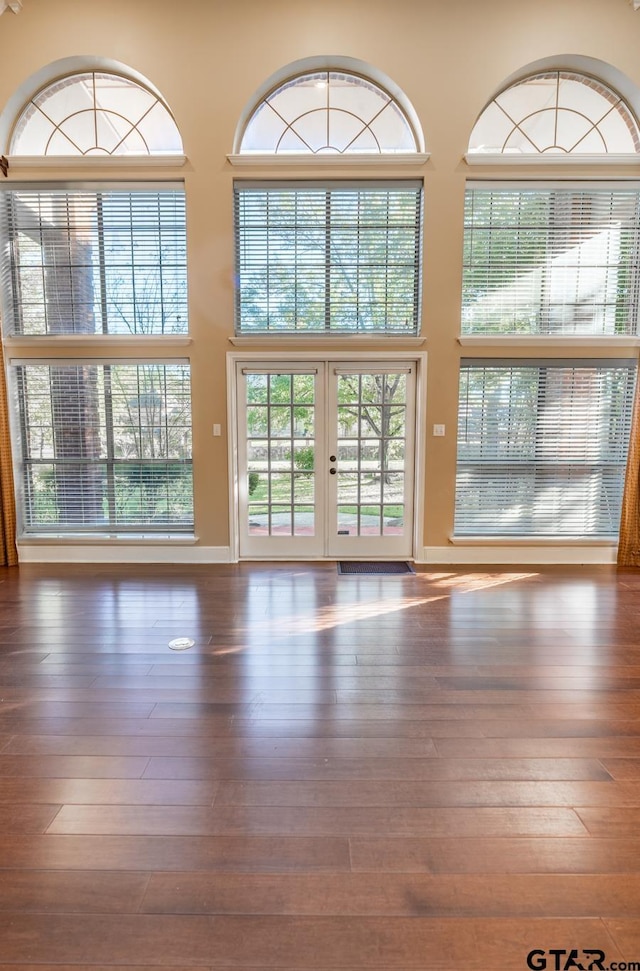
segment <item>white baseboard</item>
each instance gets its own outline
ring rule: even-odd
[[[97,544],[79,543],[42,543],[38,542],[18,544],[19,563],[50,563],[209,564],[232,562],[230,548],[226,546],[212,547],[193,545],[142,543],[117,542]],[[537,565],[549,565],[612,564],[616,562],[617,549],[615,545],[579,545],[569,546],[551,545],[511,546],[450,545],[441,547],[424,547],[415,558],[415,563],[458,565],[489,564],[494,565],[526,564]]]
[[[416,556],[417,563],[460,565],[474,564],[507,565],[516,564],[549,565],[557,564],[582,565],[615,564],[617,555],[617,547],[613,545],[578,545],[568,546],[550,545],[476,546],[451,545],[442,547],[424,547],[421,555]]]
[[[38,543],[18,545],[19,563],[88,563],[155,564],[169,563],[182,564],[209,564],[230,562],[230,547],[211,547],[188,545],[183,546],[168,544],[159,545],[151,544],[127,544],[116,542],[112,544],[42,544]]]

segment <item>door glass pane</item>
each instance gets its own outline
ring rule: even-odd
[[[383,496],[385,503],[402,503],[404,498],[404,474],[396,472],[386,472],[383,477]]]
[[[298,438],[312,437],[314,428],[314,412],[313,408],[302,406],[295,406],[293,412],[294,433]]]
[[[273,438],[291,438],[291,408],[277,405],[272,405],[270,409],[270,436]]]
[[[364,505],[360,507],[360,535],[375,536],[381,535],[381,510],[380,506],[370,505]]]
[[[338,422],[339,436],[342,438],[348,438],[358,435],[359,409],[352,407],[345,407],[338,405]],[[343,394],[347,389],[340,387],[340,390]]]
[[[296,472],[294,475],[294,500],[296,504],[301,504],[313,502],[314,496],[314,482],[313,473],[300,473]]]
[[[337,530],[341,536],[404,535],[404,473],[406,454],[406,401],[407,373],[337,374],[337,501],[338,505]]]
[[[377,439],[375,440],[362,440],[360,447],[361,468],[368,471],[374,477],[380,472],[382,460],[381,441]]]
[[[338,502],[341,506],[345,504],[352,504],[357,506],[359,499],[359,476],[356,474],[343,473],[339,475],[337,484],[338,488]]]
[[[246,374],[246,419],[248,486],[248,531],[250,535],[294,536],[315,534],[314,498],[315,494],[315,374],[279,374]]]
[[[271,509],[271,535],[279,535],[288,536],[292,535],[292,507],[288,506],[272,504]]]
[[[247,402],[250,404],[257,403],[266,404],[268,400],[268,375],[264,374],[248,374],[246,378],[247,394]]]
[[[268,411],[266,407],[260,406],[247,408],[247,426],[253,436],[266,436],[268,433]]]
[[[292,477],[290,473],[283,473],[278,471],[274,471],[274,464],[272,464],[270,479],[270,498],[272,503],[281,504],[284,502],[291,501],[292,497]]]
[[[360,434],[362,438],[368,438],[370,437],[379,438],[382,433],[382,409],[374,405],[363,405],[360,410]]]
[[[358,469],[359,453],[359,439],[345,439],[338,442],[337,456],[339,465],[342,472]],[[343,481],[339,478],[339,485]]]
[[[383,509],[383,535],[402,535],[404,532],[404,504],[399,504],[395,505],[385,505]]]
[[[249,535],[268,535],[268,523],[269,509],[268,505],[253,503],[250,510],[248,526]]]
[[[314,535],[314,507],[310,505],[308,506],[295,504],[294,509],[294,535],[298,536],[303,535]]]
[[[339,506],[337,511],[338,531],[338,535],[358,535],[358,519],[357,506],[352,505],[348,506]]]
[[[297,374],[293,376],[293,400],[296,405],[307,404],[313,407],[315,399],[315,378],[313,374]]]

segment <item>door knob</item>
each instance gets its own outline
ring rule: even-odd
[[[331,475],[335,475],[337,473],[337,469],[335,467],[331,467],[329,471]]]
[[[331,455],[329,458],[330,463],[331,462],[333,462],[337,461],[337,457],[335,455]]]

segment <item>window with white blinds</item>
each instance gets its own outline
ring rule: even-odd
[[[193,520],[190,377],[188,364],[128,363],[101,363],[61,361],[54,363],[22,363],[12,368],[19,424],[20,454],[18,480],[23,532],[28,533],[59,533],[193,532]]]
[[[640,245],[640,189],[632,186],[606,187],[574,185],[570,187],[470,187],[466,192],[464,242],[462,334],[630,335],[637,334]]]
[[[152,335],[183,334],[188,331],[185,212],[183,187],[155,185],[124,189],[115,186],[67,188],[32,186],[12,187],[3,191],[0,200],[1,268],[5,333],[10,336],[103,335]]]
[[[463,360],[460,379],[455,535],[587,537],[615,538],[618,533],[635,382],[635,360],[576,361],[550,360],[543,361]]]
[[[235,218],[237,275],[236,330],[238,334],[304,333],[361,334],[416,334],[418,329],[420,289],[421,187],[420,182],[368,183],[267,183],[253,184],[242,182],[235,185]]]

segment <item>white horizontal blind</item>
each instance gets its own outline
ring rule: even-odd
[[[614,188],[480,188],[469,188],[466,193],[464,247],[462,334],[538,334],[627,335],[637,333],[640,244],[640,191],[635,187]]]
[[[101,364],[65,362],[61,364],[23,364],[11,369],[14,373],[21,447],[20,482],[23,528],[26,533],[69,532],[193,531],[190,376],[188,365],[144,364]]]
[[[23,187],[4,190],[0,198],[0,232],[2,239],[2,287],[4,295],[3,312],[5,331],[9,335],[52,336],[64,334],[157,335],[188,332],[185,211],[184,190],[178,187],[122,189],[114,187],[66,189]]]
[[[616,537],[618,533],[635,382],[635,361],[570,361],[520,362],[463,360],[460,381],[455,535]]]
[[[331,183],[254,184],[238,183],[235,187],[235,215],[237,280],[236,330],[239,334],[288,332],[311,333],[418,333],[420,272],[421,184],[417,182],[389,183],[362,183],[347,184]]]

